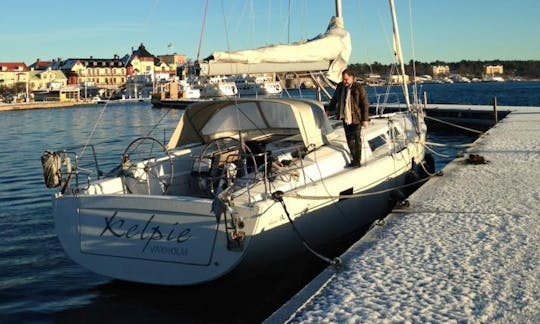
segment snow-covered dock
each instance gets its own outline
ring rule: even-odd
[[[477,140],[462,158],[458,158],[445,167],[443,177],[435,177],[409,197],[410,207],[394,210],[385,220],[385,225],[376,226],[342,255],[344,266],[338,273],[331,266],[325,270],[269,318],[267,322],[478,322],[523,322],[540,323],[540,107],[504,107],[512,112]],[[489,162],[475,165],[466,162],[470,153],[482,155]]]

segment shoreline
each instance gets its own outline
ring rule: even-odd
[[[63,102],[59,101],[50,101],[48,102],[38,102],[24,103],[4,104],[0,104],[0,112],[7,111],[29,110],[33,109],[56,108],[65,108],[84,105],[92,105],[96,103],[80,101],[82,102],[68,101]]]

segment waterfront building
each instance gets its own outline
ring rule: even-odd
[[[432,73],[434,77],[446,77],[450,75],[450,69],[448,65],[435,65],[437,66],[432,66]]]
[[[157,56],[160,62],[165,63],[168,67],[170,72],[170,76],[172,77],[177,76],[181,77],[182,79],[184,78],[181,74],[181,72],[179,76],[178,70],[182,71],[182,67],[186,65],[187,63],[187,56],[182,54],[178,54],[174,53],[176,54],[159,55]],[[161,70],[163,70],[163,67],[161,67]]]
[[[29,70],[26,64],[22,62],[0,62],[0,86],[12,87],[19,83],[28,83],[28,72]]]
[[[62,64],[61,69],[66,75],[68,79],[68,84],[73,85],[87,85],[91,84],[97,87],[101,87],[114,89],[122,86],[125,82],[126,70],[123,66],[122,62],[116,54],[113,59],[107,58],[88,58],[68,59]]]
[[[149,96],[153,88],[153,84],[156,79],[156,73],[155,75],[156,66],[159,62],[158,58],[149,52],[142,43],[136,50],[132,48],[131,53],[126,55],[121,59],[126,69],[126,75],[127,79],[124,97],[125,95],[129,98],[145,97]],[[163,67],[167,72],[168,77],[168,66]]]
[[[67,86],[67,79],[63,72],[59,70],[52,70],[49,68],[46,70],[33,70],[29,71],[29,87],[30,91],[59,90]]]
[[[494,76],[499,75],[499,76],[504,74],[504,70],[503,65],[488,65],[484,67],[484,74],[487,76]]]
[[[389,81],[389,84],[402,84],[404,79],[405,83],[409,83],[410,82],[409,77],[408,75],[391,75],[388,81]]]
[[[92,56],[88,58],[72,58],[62,61],[53,62],[51,66],[62,71],[67,78],[67,86],[80,87],[84,97],[88,97],[89,87],[93,96],[96,89],[99,89],[99,93],[106,96],[110,96],[126,83],[126,70],[118,55],[115,55],[114,58],[93,58]]]
[[[135,50],[132,48],[131,54],[127,54],[122,58],[122,62],[126,69],[126,76],[139,75],[149,75],[151,80],[154,80],[154,68],[157,58],[146,50],[145,46],[141,43],[139,47]]]

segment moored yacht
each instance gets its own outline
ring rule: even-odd
[[[425,125],[420,114],[405,112],[374,116],[364,135],[361,168],[349,168],[350,156],[341,122],[328,120],[321,103],[315,101],[282,99],[238,99],[234,100],[215,100],[194,104],[186,108],[167,146],[155,138],[141,137],[130,143],[123,154],[119,168],[104,178],[86,182],[82,178],[82,170],[73,169],[71,179],[62,179],[63,188],[54,195],[53,211],[57,234],[67,254],[78,263],[95,272],[122,280],[169,285],[190,285],[213,280],[233,271],[240,272],[265,266],[302,252],[303,246],[297,232],[314,247],[331,244],[362,229],[387,212],[391,198],[417,171],[424,158]],[[64,162],[67,156],[58,152],[58,158]],[[134,160],[140,156],[152,157],[142,160]]]
[[[235,75],[229,78],[231,81],[235,82],[238,92],[239,96],[259,96],[276,95],[281,94],[282,88],[280,82],[271,79],[264,75],[253,76],[249,75]]]
[[[407,110],[388,114],[379,111],[371,119],[369,127],[362,130],[361,167],[349,167],[351,158],[342,122],[328,117],[321,102],[307,99],[246,99],[238,98],[202,101],[188,106],[180,118],[167,144],[149,136],[135,138],[119,157],[119,165],[104,176],[96,166],[94,170],[79,163],[79,155],[65,150],[44,153],[42,160],[46,186],[57,189],[53,197],[53,212],[56,232],[65,251],[73,260],[91,271],[122,280],[165,285],[193,285],[215,280],[231,273],[252,273],[257,269],[269,268],[288,258],[302,255],[305,248],[329,262],[337,263],[315,252],[321,247],[334,245],[345,237],[358,234],[368,225],[385,214],[406,185],[416,183],[424,164],[426,129],[422,108],[410,104],[405,78],[401,77]],[[338,81],[350,54],[350,36],[343,26],[340,1],[336,1],[336,16],[332,18],[326,33],[308,41],[239,52],[216,52],[200,65],[203,77],[230,75],[242,70],[276,73],[285,71],[320,71],[314,81]],[[402,77],[405,73],[393,4],[390,0],[394,29],[395,51]]]

